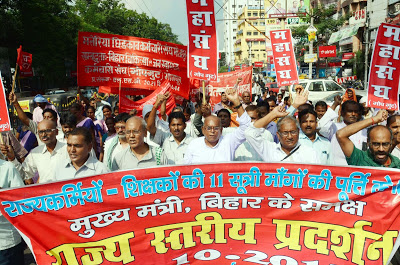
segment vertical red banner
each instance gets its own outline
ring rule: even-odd
[[[288,30],[278,30],[270,31],[270,36],[273,54],[276,71],[278,86],[286,86],[299,83],[299,81],[297,69],[296,64],[296,60],[293,46],[291,30],[287,29]]]
[[[0,74],[0,132],[8,131],[11,130],[11,125],[8,113],[8,109],[7,107],[5,91],[2,80],[1,71]]]
[[[369,77],[368,96],[367,105],[376,108],[391,110],[399,110],[399,92],[398,94],[400,77],[398,73],[400,66],[400,27],[389,24],[381,24],[378,30],[373,54],[371,61]]]
[[[217,42],[214,6],[213,0],[186,0],[188,23],[189,42],[188,45],[188,77],[202,80],[217,81],[218,75],[218,60]]]

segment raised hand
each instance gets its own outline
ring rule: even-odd
[[[230,88],[232,89],[227,89],[225,92],[229,101],[231,101],[235,106],[240,104],[240,100],[238,92],[238,90],[234,88]]]
[[[308,98],[309,91],[305,90],[301,85],[298,85],[295,87],[296,91],[296,96],[294,100],[292,106],[296,108],[297,108],[301,105],[305,104],[307,102]]]
[[[373,119],[375,123],[379,123],[385,121],[388,117],[388,112],[385,110],[381,109],[381,111],[380,109],[376,115],[375,115]]]
[[[10,92],[9,96],[9,100],[11,104],[14,104],[18,102],[18,101],[17,97],[13,91],[11,92]]]
[[[284,106],[278,106],[274,108],[271,112],[274,116],[274,118],[280,118],[284,117],[288,115],[288,111],[287,113],[286,110]]]

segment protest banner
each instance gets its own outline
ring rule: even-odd
[[[218,74],[218,79],[216,82],[212,81],[206,83],[206,88],[210,97],[210,104],[213,106],[221,101],[221,92],[223,92],[229,88],[233,88],[238,78],[242,78],[242,81],[238,85],[238,91],[240,96],[245,90],[251,93],[252,83],[252,73],[253,67],[249,66],[251,67],[242,68],[242,70],[238,70],[230,72],[222,73]],[[196,82],[191,80],[191,91],[190,89],[191,98],[193,98],[195,94],[199,92],[200,86],[200,82]]]
[[[154,105],[156,101],[158,94],[164,94],[168,91],[171,92],[171,85],[168,81],[164,81],[160,87],[155,90],[148,96],[138,101],[133,101],[127,98],[125,93],[123,89],[120,90],[119,99],[119,113],[125,112],[129,113],[133,109],[137,109],[137,116],[141,116],[144,105]],[[172,94],[168,99],[166,107],[166,114],[169,114],[175,106],[175,100]]]
[[[393,110],[399,110],[399,87],[400,75],[397,73],[400,68],[400,59],[399,55],[400,49],[400,27],[398,26],[383,23],[379,26],[376,39],[370,66],[368,92],[367,101],[367,105],[374,108]]]
[[[132,88],[122,87],[121,90],[123,90],[123,94],[126,95],[149,95],[154,92],[153,91],[153,90],[144,89],[136,88]],[[99,88],[98,92],[101,93],[115,94],[119,94],[119,88],[117,87],[99,86]]]
[[[297,65],[293,45],[291,30],[287,29],[288,30],[275,30],[270,32],[270,36],[271,42],[273,48],[272,49],[276,71],[276,75],[278,86],[287,86],[295,84],[298,84],[299,80],[297,69]]]
[[[11,130],[11,125],[9,117],[7,104],[6,99],[5,90],[2,79],[1,72],[0,73],[0,132],[8,131]],[[3,139],[2,138],[0,135],[0,143],[2,144]]]
[[[32,63],[32,54],[22,51],[22,46],[19,46],[21,47],[17,49],[18,56],[17,54],[17,63],[19,67],[20,73],[19,72],[20,77],[31,77],[33,76]]]
[[[203,80],[216,81],[218,77],[218,57],[217,42],[216,27],[214,9],[214,0],[186,0],[189,39],[188,46],[188,77]]]
[[[187,55],[186,46],[155,40],[125,36],[108,34],[87,32],[79,32],[78,43],[78,86],[106,86],[118,89],[120,81],[123,87],[154,90],[161,85],[163,81],[168,80],[171,84],[173,93],[180,95],[186,98],[188,97],[189,80],[187,77]]]
[[[231,264],[312,265],[339,264],[379,265],[388,264],[400,227],[400,187],[398,170],[391,169],[272,163],[220,163],[214,164],[171,166],[123,171],[66,181],[0,191],[0,211],[16,228],[27,236],[38,264],[141,264],[174,265]]]

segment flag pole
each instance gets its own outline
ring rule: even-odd
[[[120,114],[121,112],[121,85],[122,79],[120,79],[119,86],[119,99],[118,110]]]
[[[18,63],[17,61],[15,71],[13,79],[12,87],[12,91],[14,94],[15,87],[16,77],[17,75]]]
[[[206,105],[206,101],[205,88],[205,82],[206,81],[202,80],[202,84],[203,98],[203,105]]]

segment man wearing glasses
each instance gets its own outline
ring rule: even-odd
[[[241,103],[236,89],[227,89],[226,94],[228,98],[233,104],[233,108],[237,110],[238,116],[239,128],[233,132],[222,137],[222,130],[223,130],[220,118],[216,116],[211,115],[206,118],[202,127],[202,132],[204,136],[195,139],[191,141],[186,150],[184,157],[184,162],[187,164],[217,162],[224,162],[233,161],[235,152],[239,145],[245,141],[244,130],[250,125],[251,120],[247,113],[244,110]]]
[[[60,160],[68,158],[67,157],[65,145],[67,144],[57,141],[56,137],[58,133],[55,122],[50,120],[43,120],[38,125],[38,134],[41,141],[45,144],[32,149],[31,151],[22,164],[15,159],[13,148],[8,148],[7,157],[16,167],[19,170],[20,174],[25,176],[25,180],[28,180],[28,183],[34,183],[30,181],[38,171],[39,176],[38,182],[42,183],[49,182],[54,180],[55,166]]]
[[[337,131],[336,134],[337,139],[349,165],[362,166],[387,167],[394,168],[400,168],[400,160],[396,157],[390,154],[392,147],[393,134],[391,130],[385,126],[377,125],[369,128],[367,134],[367,141],[368,149],[367,151],[363,151],[355,147],[353,143],[349,138],[352,135],[370,126],[384,121],[388,118],[388,114],[386,110],[380,110],[376,116],[351,124]]]
[[[300,127],[298,121],[292,116],[288,116],[289,112],[287,112],[283,106],[276,106],[270,113],[253,123],[245,132],[246,139],[257,152],[265,162],[277,162],[282,161],[286,162],[307,163],[321,163],[317,154],[312,148],[299,144],[299,139]],[[280,143],[277,143],[263,140],[262,134],[268,124],[273,120],[279,118],[280,118],[277,124],[277,135]],[[292,106],[296,108],[306,102],[308,97],[308,91],[303,90],[298,92]]]

